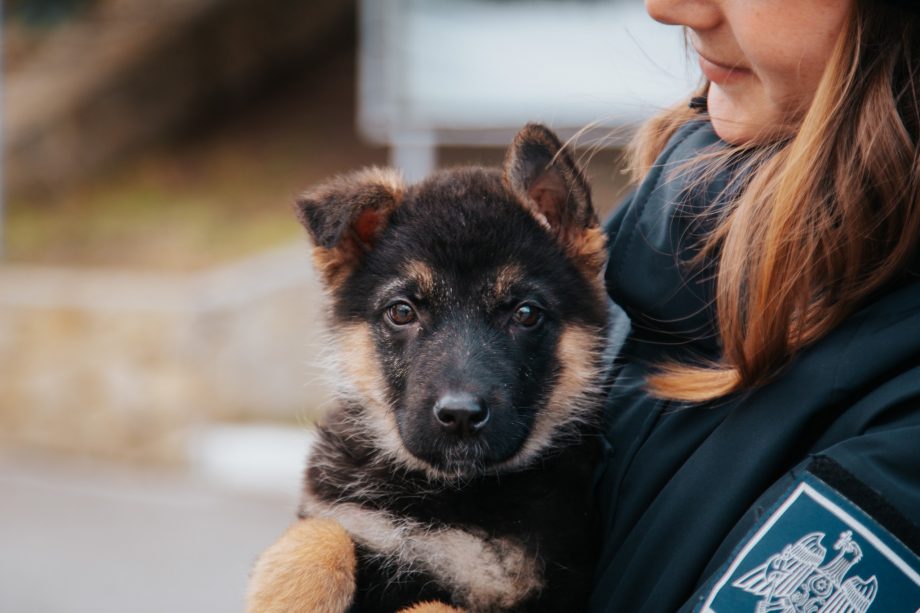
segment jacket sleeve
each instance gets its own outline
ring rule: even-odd
[[[859,402],[886,409],[869,411],[862,432],[809,457],[766,492],[738,526],[748,527],[743,537],[725,539],[735,544],[720,551],[708,580],[685,610],[733,612],[771,610],[837,612],[920,611],[920,481],[920,396],[900,377],[920,378],[919,367],[889,381]]]

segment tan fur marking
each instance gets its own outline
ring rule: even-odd
[[[385,417],[389,412],[384,395],[385,385],[385,380],[380,368],[371,329],[366,323],[345,325],[339,334],[339,342],[343,354],[340,366],[344,368],[348,380],[353,383],[357,391],[366,403],[366,408],[374,412],[376,417]]]
[[[517,265],[507,265],[498,270],[494,284],[493,293],[496,299],[502,299],[507,295],[511,287],[523,277],[523,271],[521,267]]]
[[[592,227],[578,231],[562,238],[564,251],[571,257],[586,279],[590,282],[595,298],[601,301],[606,301],[606,290],[603,277],[604,267],[607,260],[607,239],[606,234],[600,226],[592,226]]]
[[[585,412],[594,408],[602,374],[601,357],[597,331],[585,326],[570,325],[563,330],[557,348],[557,362],[561,369],[555,386],[544,410],[538,412],[530,436],[519,453],[499,468],[513,468],[526,465],[554,443],[554,436],[563,425],[592,418]]]
[[[436,575],[457,582],[467,592],[461,594],[465,602],[475,610],[511,609],[524,598],[542,587],[542,570],[537,560],[533,558],[518,544],[506,539],[491,539],[487,541],[467,532],[455,528],[436,532],[436,538],[423,544],[423,550],[426,566]]]
[[[312,253],[314,265],[328,288],[333,290],[341,285],[359,260],[361,253],[357,245],[351,241],[345,241],[338,246],[330,249],[317,246],[313,248]]]
[[[327,519],[308,519],[298,521],[285,532],[280,539],[260,556],[252,573],[247,598],[247,613],[341,613],[350,605],[355,588],[356,560],[353,543],[346,532],[337,522]]]
[[[355,173],[354,176],[355,181],[378,184],[382,186],[393,195],[394,201],[398,202],[402,200],[405,190],[405,183],[398,169],[374,166],[370,166]]]
[[[402,609],[399,613],[466,613],[462,610],[439,602],[423,602],[406,609]]]
[[[433,271],[425,262],[414,260],[407,263],[402,270],[403,274],[413,280],[418,284],[420,290],[423,294],[430,295],[434,293],[435,281]]]
[[[374,436],[377,448],[390,457],[397,460],[405,466],[431,472],[431,467],[414,457],[406,450],[398,431],[393,410],[385,396],[386,385],[384,376],[381,371],[372,332],[367,323],[344,325],[339,333],[339,345],[341,353],[339,365],[346,376],[340,380],[341,391],[344,395],[352,397],[365,407],[368,418],[364,424]]]
[[[332,504],[317,500],[307,491],[303,509],[313,516],[333,518],[344,527],[356,542],[387,558],[398,568],[409,570],[421,568],[429,572],[445,584],[454,586],[454,598],[466,604],[473,610],[503,610],[511,608],[542,587],[543,575],[542,562],[530,555],[522,545],[509,539],[486,539],[461,529],[435,527],[350,503]]]
[[[606,245],[606,234],[600,226],[593,226],[579,233],[568,241],[567,250],[580,264],[588,278],[592,279],[599,276],[602,271],[607,256]]]

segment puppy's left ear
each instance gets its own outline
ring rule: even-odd
[[[517,196],[526,209],[545,227],[552,233],[568,255],[584,265],[589,273],[601,273],[606,257],[605,237],[591,202],[590,188],[582,173],[553,131],[540,124],[527,124],[517,135],[507,153],[504,164],[504,179],[506,184]]]

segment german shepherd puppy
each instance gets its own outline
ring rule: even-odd
[[[305,194],[298,202],[299,215],[315,246],[313,256],[328,293],[332,331],[339,354],[336,372],[343,388],[340,402],[321,427],[308,463],[299,521],[257,563],[250,589],[249,611],[454,611],[555,611],[584,609],[595,556],[589,481],[595,460],[592,425],[601,405],[606,325],[606,297],[601,278],[607,250],[584,177],[552,131],[531,123],[516,136],[501,171],[478,168],[445,170],[416,185],[405,186],[393,171],[370,169],[338,178]]]

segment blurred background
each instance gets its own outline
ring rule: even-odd
[[[395,164],[414,180],[439,167],[470,163],[497,165],[514,132],[527,121],[543,121],[571,140],[593,183],[596,206],[607,215],[626,190],[620,150],[641,120],[685,97],[697,78],[686,59],[680,32],[652,23],[637,0],[3,0],[0,241],[0,612],[241,611],[248,568],[293,518],[311,426],[331,403],[334,380],[323,370],[323,310],[304,238],[290,207],[297,192],[331,175],[370,164]]]

